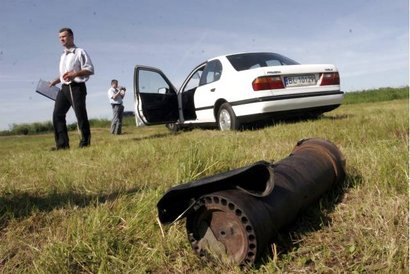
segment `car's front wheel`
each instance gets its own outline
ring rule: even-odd
[[[168,129],[169,130],[174,133],[178,132],[180,130],[180,126],[178,124],[174,123],[168,123],[165,125]]]
[[[223,103],[225,104],[222,104],[218,112],[217,117],[217,122],[218,126],[221,131],[232,130],[238,130],[240,127],[240,123],[235,114],[232,108],[228,103]]]

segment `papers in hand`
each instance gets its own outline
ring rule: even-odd
[[[40,79],[37,86],[36,91],[38,93],[46,97],[55,101],[55,100],[60,89],[59,88],[55,86],[49,87],[49,82],[44,80]]]

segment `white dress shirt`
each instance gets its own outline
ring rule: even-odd
[[[122,104],[123,102],[123,97],[121,95],[117,96],[114,100],[113,96],[119,92],[120,92],[119,90],[112,87],[108,90],[108,96],[110,100],[110,103],[113,104]]]
[[[94,74],[94,67],[90,58],[86,51],[83,49],[74,47],[69,49],[65,49],[62,55],[61,55],[59,68],[60,72],[60,79],[62,84],[70,84],[71,82],[64,81],[63,77],[64,73],[71,71],[79,71],[85,69],[91,72],[91,74]],[[74,82],[79,83],[86,82],[89,78],[89,76],[80,76],[75,78],[74,77]]]

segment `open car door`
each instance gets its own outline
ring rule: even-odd
[[[136,115],[140,117],[144,124],[150,125],[170,123],[174,123],[179,119],[178,104],[178,97],[177,90],[163,73],[161,70],[151,67],[136,65],[134,72],[134,91]]]

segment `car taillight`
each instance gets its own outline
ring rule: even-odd
[[[283,89],[284,87],[284,85],[280,76],[270,76],[266,77],[259,77],[255,79],[252,83],[253,90],[256,91],[264,90],[279,89]]]
[[[339,85],[340,83],[339,73],[337,72],[334,72],[330,73],[324,73],[322,78],[321,85],[321,86],[328,85]]]

